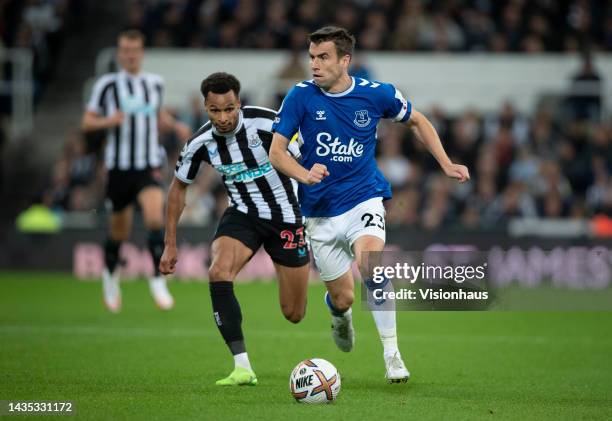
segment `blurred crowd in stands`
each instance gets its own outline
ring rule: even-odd
[[[340,1],[302,0],[130,0],[128,9],[126,26],[142,29],[151,45],[159,47],[302,49],[306,34],[325,24],[334,23],[347,28],[358,37],[360,49],[369,50],[529,52],[534,53],[545,51],[576,51],[586,46],[595,50],[612,50],[612,6],[605,0],[348,0]]]
[[[24,48],[33,52],[33,75],[35,95],[35,99],[39,98],[47,81],[51,77],[64,34],[65,22],[69,14],[74,12],[71,8],[77,0],[0,0],[0,59],[8,48]],[[0,113],[10,113],[10,92],[2,91],[2,104],[0,108]],[[12,77],[10,64],[2,60],[1,81],[9,81]]]
[[[472,177],[471,182],[461,185],[445,177],[434,160],[404,126],[390,123],[379,125],[378,165],[393,186],[394,198],[387,202],[387,224],[421,227],[432,230],[455,226],[488,228],[501,226],[513,217],[588,218],[601,214],[612,217],[612,116],[603,114],[600,78],[587,56],[581,71],[572,79],[577,95],[570,92],[558,103],[543,102],[529,115],[519,113],[511,103],[500,104],[499,111],[483,114],[468,108],[458,115],[446,113],[443,104],[424,111],[433,123],[452,159],[469,167]],[[515,52],[574,51],[587,47],[592,51],[612,49],[612,8],[604,1],[509,0],[424,1],[356,0],[345,2],[262,0],[176,0],[140,1],[128,2],[128,26],[142,28],[151,46],[243,48],[292,48],[294,52],[286,66],[278,71],[278,102],[293,83],[308,77],[297,62],[308,32],[325,23],[334,22],[349,28],[358,36],[358,50],[476,51]],[[57,211],[86,211],[103,208],[105,173],[102,163],[103,132],[85,139],[76,129],[67,139],[62,156],[55,163],[49,185],[43,195],[43,202]],[[189,190],[182,223],[213,224],[227,206],[227,197],[218,175],[208,167]],[[175,115],[196,130],[207,121],[199,96],[195,97],[181,109],[173,110]],[[182,143],[169,133],[160,138],[168,159],[164,171],[168,183]],[[356,55],[351,74],[368,78],[368,70]]]
[[[32,52],[32,67],[33,95],[35,103],[39,100],[46,83],[52,75],[56,56],[60,48],[63,35],[64,20],[75,0],[0,0],[0,159],[8,136],[8,117],[12,112],[12,100],[14,90],[20,88],[10,83],[15,79],[13,63],[7,53],[7,49],[26,49]]]
[[[612,127],[610,118],[601,118],[601,108],[597,98],[591,98],[591,108],[580,98],[568,96],[560,108],[543,102],[532,115],[522,115],[509,103],[504,103],[496,113],[484,114],[468,109],[458,115],[445,114],[442,105],[425,111],[437,130],[451,158],[470,167],[471,183],[459,184],[443,175],[434,159],[403,125],[385,122],[379,126],[378,164],[393,187],[394,197],[387,203],[387,224],[421,227],[432,230],[456,226],[486,228],[499,227],[513,217],[590,218],[599,214],[612,215]],[[105,173],[102,164],[102,133],[87,140],[76,130],[68,138],[61,158],[56,163],[52,173],[51,187],[45,192],[45,203],[57,210],[84,211],[103,207]],[[227,199],[219,176],[207,165],[189,191],[182,223],[207,224],[215,222],[227,205]],[[170,134],[161,136],[168,163],[164,170],[167,183],[173,178],[173,168],[182,144]],[[183,110],[175,110],[177,116],[197,130],[206,120],[200,100],[195,100]]]

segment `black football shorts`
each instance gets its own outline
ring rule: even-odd
[[[108,172],[106,196],[109,201],[112,212],[120,212],[128,206],[136,202],[138,195],[145,187],[156,186],[161,188],[161,181],[158,169],[150,169],[148,170],[131,170],[127,171],[113,170]]]
[[[305,236],[305,229],[302,223],[293,224],[273,222],[262,218],[250,216],[230,206],[226,210],[219,223],[214,238],[216,239],[222,236],[227,236],[238,240],[244,244],[256,253],[262,244],[265,250],[274,262],[287,267],[299,267],[309,263],[310,258]]]

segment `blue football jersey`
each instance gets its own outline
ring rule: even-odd
[[[298,193],[303,215],[311,217],[330,217],[344,213],[360,203],[374,197],[391,198],[390,185],[379,170],[375,158],[377,124],[382,117],[400,122],[407,121],[410,117],[412,106],[392,84],[352,78],[352,85],[346,91],[339,93],[328,93],[311,81],[298,82],[286,96],[273,126],[273,130],[291,140],[297,132],[301,145],[302,165],[308,170],[316,163],[325,164],[330,174],[321,183],[309,186],[300,183]]]

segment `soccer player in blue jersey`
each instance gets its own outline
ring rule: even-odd
[[[309,35],[310,63],[313,79],[299,83],[287,93],[273,127],[274,135],[270,153],[270,160],[275,168],[300,182],[299,199],[315,261],[327,288],[326,301],[332,315],[332,335],[338,347],[347,353],[354,346],[354,330],[352,325],[351,306],[354,300],[354,283],[351,266],[354,259],[357,263],[367,288],[373,288],[372,281],[368,279],[368,264],[362,260],[362,253],[383,251],[385,241],[385,212],[383,201],[391,198],[391,187],[377,167],[375,156],[377,122],[383,118],[407,125],[438,161],[445,174],[462,182],[469,180],[469,172],[465,166],[452,163],[448,157],[434,128],[424,115],[417,111],[393,85],[349,76],[348,71],[356,40],[346,29],[328,26],[320,29]],[[398,350],[395,311],[376,310],[380,302],[368,301],[383,345],[387,379],[391,382],[405,382],[410,377]],[[296,133],[301,144],[302,162],[298,163],[286,153],[289,142]]]

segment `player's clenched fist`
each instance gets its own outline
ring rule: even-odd
[[[172,274],[175,272],[177,260],[177,250],[176,246],[165,246],[160,262],[159,267],[160,272],[165,275]]]
[[[466,166],[458,164],[452,164],[444,169],[445,174],[449,177],[457,179],[462,183],[470,180],[470,177],[468,169]]]
[[[322,164],[317,163],[312,166],[309,172],[306,182],[306,184],[310,185],[320,183],[325,177],[329,176],[329,172],[326,166]]]

